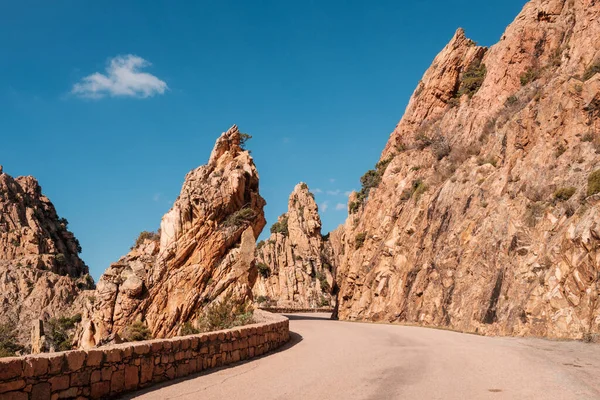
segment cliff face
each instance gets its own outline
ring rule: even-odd
[[[363,190],[351,196],[347,223],[331,235],[332,246],[339,260],[339,319],[401,321],[481,333],[579,338],[600,332],[600,195],[600,177],[593,174],[600,164],[600,73],[600,37],[600,4],[594,0],[531,0],[496,45],[488,49],[474,45],[460,29],[428,69],[409,102],[404,116],[392,133],[376,168],[363,177]]]
[[[42,194],[42,190],[37,181],[31,176],[14,178],[4,173],[0,165],[0,324],[6,324],[16,328],[19,341],[23,344],[28,344],[33,320],[46,319],[66,313],[80,290],[93,287],[93,281],[88,274],[88,268],[78,256],[80,249],[79,244],[71,232],[67,231],[67,220],[59,218],[54,207],[48,198]]]
[[[327,248],[328,244],[321,234],[321,223],[316,202],[305,183],[300,183],[294,189],[289,199],[287,213],[283,214],[272,228],[270,239],[260,243],[257,250],[257,264],[259,272],[259,278],[253,290],[255,298],[262,304],[279,307],[304,308],[329,307],[332,303],[331,290],[333,282],[332,267]]]
[[[124,328],[136,321],[143,321],[155,337],[168,337],[177,334],[182,324],[196,319],[196,312],[216,300],[231,295],[235,301],[243,302],[252,298],[251,290],[257,274],[254,262],[255,239],[265,226],[263,210],[265,203],[258,190],[259,177],[249,152],[242,148],[243,136],[234,125],[218,139],[207,164],[188,173],[179,196],[172,208],[162,219],[159,235],[140,238],[132,251],[108,268],[99,281],[95,292],[86,293],[84,318],[79,343],[83,347],[94,346],[113,334],[121,334]]]

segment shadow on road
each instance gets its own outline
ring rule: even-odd
[[[178,384],[185,381],[194,379],[202,376],[211,374],[220,371],[240,366],[248,363],[255,362],[261,359],[272,356],[278,353],[289,349],[301,342],[303,338],[300,334],[290,331],[290,338],[288,342],[279,348],[261,356],[220,367],[193,374],[177,379],[150,386],[148,388],[125,394],[117,399],[128,400],[134,399],[142,395],[150,393],[156,390]]]
[[[291,321],[294,320],[315,320],[324,321],[331,320],[330,314],[317,314],[313,315],[301,314],[281,314],[283,315]]]

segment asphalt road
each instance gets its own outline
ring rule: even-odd
[[[290,343],[281,350],[237,365],[171,382],[129,395],[126,399],[176,399],[180,400],[213,399],[246,399],[250,400],[289,399],[462,399],[600,399],[600,345],[533,339],[484,337],[441,330],[394,325],[370,324],[330,321],[325,314],[290,314],[290,330],[294,332]]]

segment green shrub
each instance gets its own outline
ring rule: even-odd
[[[531,68],[530,67],[527,71],[520,75],[520,81],[522,86],[524,86],[538,79],[540,74],[540,73],[539,69]]]
[[[413,190],[414,188],[413,195],[416,203],[417,202],[418,202],[421,196],[426,192],[428,188],[426,184],[420,179],[416,179],[418,180],[413,181]]]
[[[257,243],[256,248],[257,250],[262,248],[265,244],[265,242],[266,241],[262,240]]]
[[[0,357],[9,357],[16,356],[17,352],[23,351],[24,350],[23,346],[19,345],[17,339],[17,335],[14,326],[9,324],[0,325]]]
[[[247,141],[251,139],[252,137],[251,135],[244,133],[240,133],[240,146],[244,151],[246,148]]]
[[[139,247],[145,240],[158,241],[160,240],[160,234],[156,232],[142,231],[139,235],[135,242],[134,247],[133,245],[132,249]]]
[[[204,309],[198,318],[197,328],[202,332],[206,332],[231,328],[248,324],[253,322],[253,311],[249,303],[237,304],[229,293],[220,301],[215,302]]]
[[[441,160],[445,157],[449,155],[451,151],[451,147],[448,141],[445,137],[440,135],[434,139],[432,145],[432,149],[433,153],[437,159],[437,160]]]
[[[592,78],[596,73],[600,73],[600,60],[598,60],[595,62],[586,69],[582,77],[583,81],[586,81]]]
[[[560,143],[555,150],[555,154],[556,158],[558,158],[563,154],[566,152],[567,148],[561,143]]]
[[[304,190],[308,190],[308,187],[306,183],[301,183],[301,189]]]
[[[81,322],[81,314],[75,314],[74,316],[68,317],[51,318],[44,326],[44,332],[49,342],[52,343],[57,351],[64,351],[72,349],[72,342],[74,330],[76,327],[77,323]]]
[[[473,62],[467,69],[463,75],[456,97],[460,97],[466,94],[471,98],[479,90],[482,85],[486,75],[487,71],[485,64],[478,62]]]
[[[123,339],[130,342],[133,341],[141,341],[151,339],[151,333],[147,326],[143,322],[139,321],[136,321],[131,324],[125,327],[122,335]]]
[[[570,199],[575,193],[577,188],[573,187],[564,187],[566,188],[561,188],[555,191],[554,194],[554,199],[557,200],[562,201],[566,201]]]
[[[509,96],[505,102],[505,106],[510,106],[515,105],[518,101],[518,97],[514,95]]]
[[[270,298],[268,296],[264,296],[262,295],[257,297],[256,302],[259,304],[266,303],[270,302]]]
[[[363,201],[367,199],[371,189],[378,186],[385,171],[393,159],[393,156],[379,162],[375,165],[375,169],[367,171],[360,179],[362,187],[360,192],[358,193],[357,198],[358,206],[355,206],[357,211],[360,205]]]
[[[357,212],[359,210],[360,206],[361,203],[358,201],[353,201],[349,203],[348,208],[349,214],[353,214]]]
[[[259,273],[263,278],[267,278],[271,275],[271,271],[268,265],[258,262],[260,263],[256,263],[257,268]]]
[[[426,134],[422,133],[418,133],[415,137],[416,143],[417,141],[416,145],[419,150],[422,150],[429,146],[433,143],[433,139],[427,136]]]
[[[593,134],[588,132],[582,137],[581,141],[584,142],[591,142],[595,139],[594,138]]]
[[[366,232],[361,232],[363,233],[358,233],[355,237],[355,249],[359,249],[360,248],[363,246],[367,236]]]
[[[600,170],[597,170],[593,172],[588,176],[588,183],[587,196],[590,196],[600,192]]]
[[[272,233],[280,233],[287,237],[288,233],[288,217],[284,215],[280,216],[280,217],[279,221],[278,221],[271,226],[270,231]]]
[[[185,336],[199,334],[200,330],[195,327],[194,326],[191,321],[186,321],[183,325],[180,332],[180,336]]]
[[[243,208],[228,216],[223,223],[224,226],[229,227],[238,227],[244,225],[244,224],[253,220],[256,218],[256,213],[250,208]]]
[[[328,293],[330,290],[330,286],[327,280],[326,276],[323,272],[319,272],[316,276],[320,283],[321,290],[324,292]]]

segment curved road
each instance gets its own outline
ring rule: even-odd
[[[131,394],[126,399],[176,399],[180,400],[211,399],[246,399],[250,400],[289,399],[522,399],[600,399],[600,345],[532,339],[484,337],[441,330],[395,325],[370,324],[330,321],[325,314],[289,314],[292,341],[281,350],[234,366],[152,387],[142,392]]]

